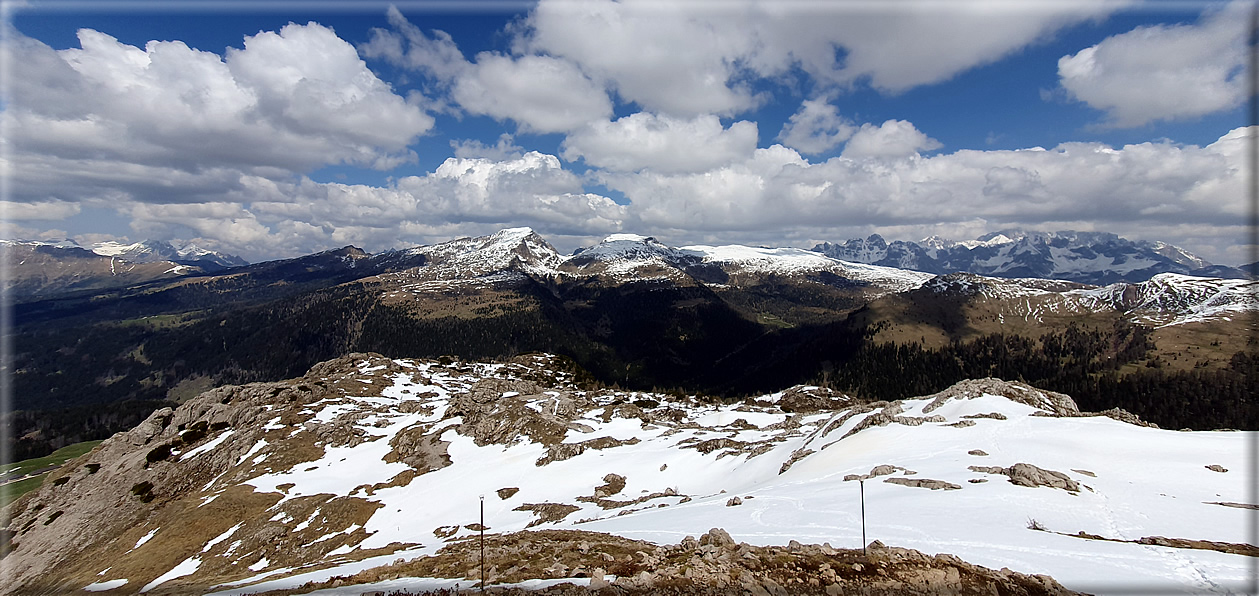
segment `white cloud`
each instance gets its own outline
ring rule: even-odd
[[[735,122],[725,129],[715,115],[708,115],[685,119],[639,112],[613,121],[603,121],[592,123],[570,134],[564,141],[561,156],[570,161],[581,159],[593,166],[618,171],[632,171],[644,168],[669,173],[703,171],[750,156],[757,146],[757,124],[747,121]]]
[[[351,47],[329,29],[315,24],[285,26],[279,33],[263,32],[245,39],[245,49],[229,49],[225,58],[175,42],[150,42],[140,49],[86,28],[79,31],[80,47],[57,51],[13,31],[2,46],[5,62],[11,69],[2,117],[10,150],[7,169],[14,201],[99,198],[168,202],[199,200],[238,188],[242,173],[280,178],[336,162],[385,168],[415,157],[406,146],[433,126],[433,119],[373,75]]]
[[[522,132],[554,133],[572,130],[588,122],[608,118],[612,113],[612,103],[602,86],[589,78],[572,62],[551,56],[529,55],[512,57],[493,52],[480,52],[471,63],[466,59],[449,34],[436,29],[429,37],[407,19],[392,5],[388,11],[388,20],[397,32],[374,28],[371,40],[359,48],[364,56],[386,60],[393,64],[425,73],[448,91],[451,99],[469,113],[489,116],[500,121],[513,120]]]
[[[839,114],[837,107],[824,99],[804,100],[800,108],[783,127],[776,139],[804,154],[814,155],[828,151],[850,138],[857,129],[853,123]]]
[[[813,165],[781,145],[757,150],[751,158],[706,172],[669,175],[653,172],[600,174],[600,181],[632,200],[627,229],[657,235],[678,242],[703,241],[705,236],[717,236],[728,242],[800,238],[838,240],[836,229],[915,231],[921,236],[956,229],[977,229],[977,220],[987,232],[1005,227],[1106,230],[1136,238],[1149,238],[1152,228],[1165,231],[1156,238],[1198,249],[1209,259],[1245,242],[1245,174],[1245,129],[1238,129],[1203,147],[1162,142],[1143,143],[1114,148],[1095,143],[1067,143],[1049,150],[1034,149],[989,151],[968,150],[903,160],[855,160],[840,156]],[[1203,244],[1204,230],[1215,227],[1221,234],[1210,243]]]
[[[19,202],[0,200],[0,218],[4,221],[57,221],[80,213],[80,207],[77,203],[58,200],[53,200],[33,202]]]
[[[605,92],[570,62],[546,56],[526,56],[515,58],[484,52],[477,55],[475,65],[454,81],[452,96],[462,107],[473,114],[484,114],[499,120],[513,120],[522,131],[546,133],[569,131],[591,121],[609,118],[612,113],[612,104]]]
[[[514,50],[524,54],[544,54],[569,60],[628,102],[635,102],[647,111],[683,117],[704,114],[735,115],[760,106],[767,98],[754,93],[749,83],[757,79],[782,79],[798,66],[824,88],[844,88],[863,81],[888,94],[947,80],[963,71],[999,60],[1070,25],[1104,16],[1127,3],[1074,0],[1034,3],[953,2],[923,3],[788,3],[757,0],[667,3],[650,0],[570,2],[566,0],[541,0],[520,29]]]
[[[330,30],[313,23],[305,26],[289,24],[278,33],[262,32],[245,40],[245,50],[229,49],[225,57],[189,48],[181,42],[149,42],[143,49],[121,43],[106,34],[87,29],[79,30],[80,47],[57,51],[25,37],[6,47],[13,69],[11,96],[12,137],[19,150],[28,142],[46,151],[55,147],[70,152],[112,153],[113,158],[140,163],[159,163],[164,158],[177,167],[203,167],[207,165],[267,165],[296,170],[340,162],[369,165],[391,153],[402,152],[413,139],[433,127],[433,119],[398,96],[368,70],[353,48]],[[49,140],[45,126],[60,133]]]
[[[456,158],[486,158],[498,161],[506,161],[510,159],[518,159],[523,153],[523,148],[513,142],[513,134],[503,133],[494,145],[487,145],[476,139],[452,140],[451,145]]]
[[[916,129],[911,122],[900,120],[887,120],[880,126],[865,123],[848,140],[841,156],[852,159],[872,158],[879,159],[898,159],[916,155],[921,151],[938,149],[943,145]]]
[[[751,53],[755,44],[754,36],[737,29],[738,22],[718,23],[697,3],[619,2],[597,0],[579,3],[556,1],[541,1],[528,18],[526,36],[517,40],[517,51],[546,54],[570,60],[617,92],[623,100],[636,103],[650,111],[685,117],[709,113],[731,115],[754,107],[760,103],[748,88],[732,81],[738,59]]]
[[[1219,11],[1207,12],[1196,24],[1146,26],[1107,38],[1098,44],[1061,58],[1058,63],[1058,72],[1062,86],[1071,97],[1107,113],[1109,126],[1133,127],[1157,120],[1187,119],[1240,106],[1245,96],[1246,38],[1251,3],[1238,1]]]
[[[272,244],[273,253],[295,255],[352,243],[370,251],[449,240],[453,237],[491,233],[505,227],[530,226],[545,235],[604,234],[619,231],[628,210],[603,196],[584,192],[579,177],[563,168],[555,156],[529,152],[504,159],[450,157],[428,175],[403,177],[387,187],[314,182],[306,178],[298,182],[279,182],[258,177],[246,179],[239,206],[241,213],[227,209],[213,217],[203,214],[200,219],[240,223],[252,219],[268,229],[265,241]],[[212,230],[201,233],[217,239]]]
[[[359,48],[363,55],[372,58],[383,58],[394,64],[426,73],[440,80],[453,80],[465,70],[469,65],[450,35],[444,31],[434,30],[432,37],[427,36],[417,27],[408,21],[395,6],[391,5],[386,12],[388,21],[398,32],[377,28],[371,30],[371,40]]]

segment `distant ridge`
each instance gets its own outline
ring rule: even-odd
[[[1244,269],[1213,264],[1182,248],[1162,242],[1132,241],[1110,233],[1065,231],[1045,232],[1012,229],[986,234],[974,240],[956,241],[933,236],[917,242],[896,240],[890,243],[877,234],[861,239],[850,239],[841,244],[825,242],[814,246],[812,250],[841,260],[908,269],[938,274],[971,273],[995,277],[1052,279],[1099,285],[1121,282],[1143,282],[1163,273],[1237,279],[1250,277]]]

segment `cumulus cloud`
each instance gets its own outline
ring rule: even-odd
[[[368,70],[353,48],[325,27],[313,24],[285,26],[280,32],[263,32],[245,39],[244,49],[229,49],[224,57],[175,42],[149,42],[142,48],[124,44],[103,33],[88,29],[78,31],[80,47],[58,51],[13,31],[0,50],[12,71],[6,91],[7,108],[1,115],[10,149],[6,166],[11,199],[29,203],[53,198],[69,201],[95,199],[173,202],[201,201],[239,187],[242,174],[281,177],[335,163],[387,168],[415,157],[406,146],[435,123],[420,107],[399,96]]]
[[[717,3],[664,3],[651,0],[598,0],[576,3],[565,0],[542,0],[524,22],[514,47],[520,54],[543,54],[569,60],[627,101],[653,112],[685,117],[703,114],[735,115],[760,106],[767,98],[754,92],[748,82],[758,79],[781,79],[798,67],[824,87],[843,89],[864,82],[888,94],[947,80],[959,73],[1000,59],[1071,25],[1106,15],[1127,2],[1087,2],[1078,0],[1010,5],[987,2],[889,3],[872,10],[868,4],[818,4],[739,0]]]
[[[640,112],[612,121],[603,121],[592,123],[568,135],[563,144],[561,156],[570,161],[581,159],[592,166],[619,171],[632,171],[644,168],[667,173],[703,171],[750,156],[756,147],[758,136],[756,123],[747,121],[734,122],[726,129],[715,115],[708,115],[685,119]]]
[[[852,159],[872,158],[881,159],[893,159],[909,157],[921,152],[941,148],[942,144],[918,130],[912,123],[902,120],[889,120],[878,126],[867,123],[862,125],[848,140],[841,156]]]
[[[386,186],[316,182],[306,178],[296,181],[280,181],[259,177],[244,178],[238,202],[207,207],[168,205],[139,205],[130,211],[138,231],[157,231],[176,236],[180,230],[168,226],[183,225],[249,255],[264,253],[294,255],[350,244],[372,251],[448,240],[460,236],[491,233],[505,227],[531,226],[543,234],[561,236],[603,234],[619,231],[628,209],[601,195],[586,193],[578,176],[563,168],[557,157],[532,151],[503,159],[480,157],[451,157],[428,175],[404,177]]]
[[[455,157],[462,158],[487,158],[499,161],[518,158],[524,153],[523,148],[515,144],[513,134],[503,133],[494,145],[488,145],[476,139],[452,140],[451,144]]]
[[[757,150],[751,158],[706,172],[669,175],[655,172],[601,174],[600,180],[632,200],[630,229],[669,230],[676,241],[698,241],[705,235],[719,235],[730,241],[766,235],[836,240],[831,229],[914,230],[976,229],[976,220],[988,231],[1003,227],[1099,229],[1144,238],[1147,228],[1169,230],[1161,239],[1172,242],[1202,235],[1202,230],[1217,225],[1222,235],[1206,245],[1198,244],[1208,258],[1244,241],[1246,212],[1244,154],[1246,129],[1237,129],[1204,147],[1163,142],[1139,143],[1116,148],[1096,143],[1065,143],[1054,148],[992,151],[965,150],[947,154],[890,161],[837,157],[816,164],[807,162],[796,151],[780,146]]]
[[[776,138],[784,144],[805,154],[814,155],[828,151],[850,138],[857,129],[853,123],[840,115],[836,106],[822,99],[815,99],[802,102],[800,109],[790,117]]]
[[[1222,9],[1205,13],[1196,24],[1144,26],[1107,38],[1098,44],[1061,58],[1058,63],[1059,81],[1070,97],[1106,112],[1108,125],[1119,127],[1139,126],[1151,121],[1185,119],[1234,108],[1241,104],[1245,95],[1246,40],[1248,16],[1252,3],[1235,2]]]
[[[314,24],[285,26],[280,32],[263,32],[245,39],[245,49],[229,49],[225,57],[190,48],[181,42],[150,42],[143,48],[127,45],[104,33],[82,28],[78,34],[81,47],[57,51],[19,34],[3,47],[12,68],[5,115],[9,138],[18,152],[35,151],[71,159],[90,157],[192,170],[219,165],[300,170],[332,163],[368,165],[408,158],[407,145],[432,127],[434,119],[398,95],[368,70],[353,48],[327,28]]]
[[[604,91],[570,62],[548,56],[526,56],[515,58],[484,52],[477,55],[475,66],[465,71],[454,83],[452,98],[470,113],[487,115],[501,121],[512,120],[525,132],[553,133],[571,130],[588,122],[609,117],[612,113],[611,101]]]
[[[394,30],[374,29],[370,40],[359,49],[365,57],[385,59],[391,63],[427,74],[441,87],[447,89],[451,99],[462,109],[473,114],[489,116],[500,121],[512,120],[522,132],[552,133],[569,131],[591,121],[609,118],[612,113],[612,103],[602,86],[589,78],[572,62],[554,57],[537,55],[509,56],[494,52],[480,52],[472,62],[466,59],[449,34],[433,30],[431,38],[408,20],[392,5],[388,11],[388,19]]]

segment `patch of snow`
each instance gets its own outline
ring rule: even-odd
[[[107,581],[93,583],[83,587],[84,590],[94,592],[112,590],[127,584],[129,579],[116,579]]]
[[[208,542],[203,548],[201,552],[209,552],[209,550],[219,543],[227,539],[239,529],[244,524],[241,522],[232,527],[217,537]]]
[[[144,593],[149,591],[170,580],[189,575],[196,572],[199,568],[201,561],[198,556],[193,556],[183,561],[142,588],[139,593]]]
[[[240,457],[237,462],[237,466],[241,464],[268,445],[266,439],[259,439],[250,449],[250,450]]]
[[[181,455],[178,459],[180,461],[194,457],[200,454],[211,450],[223,443],[229,437],[234,433],[234,430],[230,429],[224,432],[210,441],[191,450]]]
[[[160,528],[155,528],[139,539],[131,550],[137,549],[150,540],[151,540]]]

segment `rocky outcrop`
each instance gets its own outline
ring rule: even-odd
[[[940,480],[928,479],[917,479],[901,478],[889,478],[884,480],[885,483],[890,483],[913,487],[927,488],[933,490],[937,490],[941,489],[948,490],[957,490],[963,488],[959,485]]]
[[[1079,484],[1064,473],[1043,469],[1027,463],[1017,463],[1010,467],[1004,468],[997,466],[968,466],[971,471],[983,473],[1004,475],[1008,477],[1010,482],[1019,486],[1034,487],[1044,486],[1063,489],[1072,492],[1078,492],[1080,488]]]
[[[932,401],[922,408],[923,413],[930,413],[951,400],[960,399],[973,399],[985,394],[1005,397],[1013,401],[1035,407],[1053,415],[1064,416],[1079,415],[1080,411],[1072,398],[1064,394],[1035,388],[1020,382],[1005,381],[993,378],[963,380],[940,392],[924,397]]]
[[[630,595],[816,595],[857,594],[876,595],[1074,595],[1050,577],[977,567],[949,554],[930,556],[915,550],[886,546],[875,540],[867,550],[833,548],[828,545],[804,545],[792,540],[788,546],[754,546],[738,542],[722,529],[714,528],[697,539],[688,536],[677,545],[660,545],[592,532],[551,530],[486,536],[485,545],[488,591],[498,595],[529,596],[587,595],[596,592]],[[443,547],[436,555],[374,569],[341,580],[343,584],[365,583],[400,577],[449,577],[479,580],[479,541],[461,540]],[[560,584],[541,589],[497,588],[493,584],[509,584],[540,577],[553,579],[588,578],[591,587]],[[332,587],[332,580],[303,586],[303,592]]]

